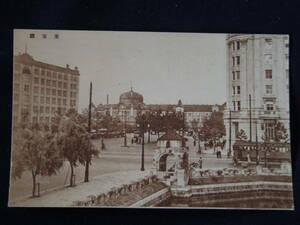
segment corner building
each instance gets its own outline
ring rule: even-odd
[[[79,74],[78,68],[71,69],[68,64],[66,67],[62,67],[41,62],[34,60],[32,56],[26,53],[14,56],[13,93],[13,123],[15,124],[20,122],[37,123],[42,123],[49,124],[57,112],[64,113],[70,109],[78,110]]]
[[[279,121],[289,130],[289,37],[286,35],[259,35],[229,34],[227,37],[227,71],[226,76],[227,84],[227,108],[224,113],[224,120],[226,128],[227,142],[227,150],[228,148],[228,141],[230,137],[230,122],[231,124],[231,143],[233,144],[236,139],[237,132],[243,129],[246,133],[249,140],[256,141],[256,134],[259,142],[265,134],[270,139],[274,138],[275,132],[275,124]]]

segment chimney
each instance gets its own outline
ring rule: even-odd
[[[107,106],[109,103],[109,95],[107,93]]]
[[[66,64],[66,68],[69,68],[69,64]]]

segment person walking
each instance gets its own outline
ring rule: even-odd
[[[199,162],[199,168],[202,169],[202,165],[203,161],[201,156],[200,155]]]

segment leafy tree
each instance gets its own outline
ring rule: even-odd
[[[49,131],[45,131],[45,129],[36,125],[29,127],[22,127],[14,129],[13,140],[12,163],[12,177],[16,179],[17,178],[21,178],[23,172],[27,170],[31,171],[33,184],[32,193],[32,197],[36,196],[36,179],[38,175],[45,176],[45,175],[50,176],[57,173],[63,164],[63,160],[58,149],[54,139],[54,135]]]
[[[238,132],[237,137],[237,139],[242,141],[246,141],[248,138],[244,130],[242,129]]]
[[[221,112],[212,112],[209,118],[205,119],[201,128],[200,129],[200,136],[201,136],[203,140],[212,142],[215,149],[216,142],[225,135],[225,128],[223,118],[223,113]]]

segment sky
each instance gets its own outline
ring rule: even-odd
[[[93,31],[34,30],[14,30],[14,54],[24,53],[27,45],[27,53],[33,56],[34,60],[65,67],[68,63],[71,68],[78,67],[80,74],[79,97],[79,111],[88,106],[89,92],[89,83],[93,81],[93,103],[97,105],[101,103],[106,104],[106,95],[109,94],[109,103],[118,103],[120,94],[130,89],[132,83],[133,90],[143,95],[145,104],[176,104],[180,98],[183,104],[223,104],[226,100],[226,79],[225,34],[183,33],[139,32]],[[29,38],[29,33],[36,33],[36,38]],[[41,34],[47,34],[47,39],[42,39]],[[54,39],[54,34],[58,34],[60,39]]]

